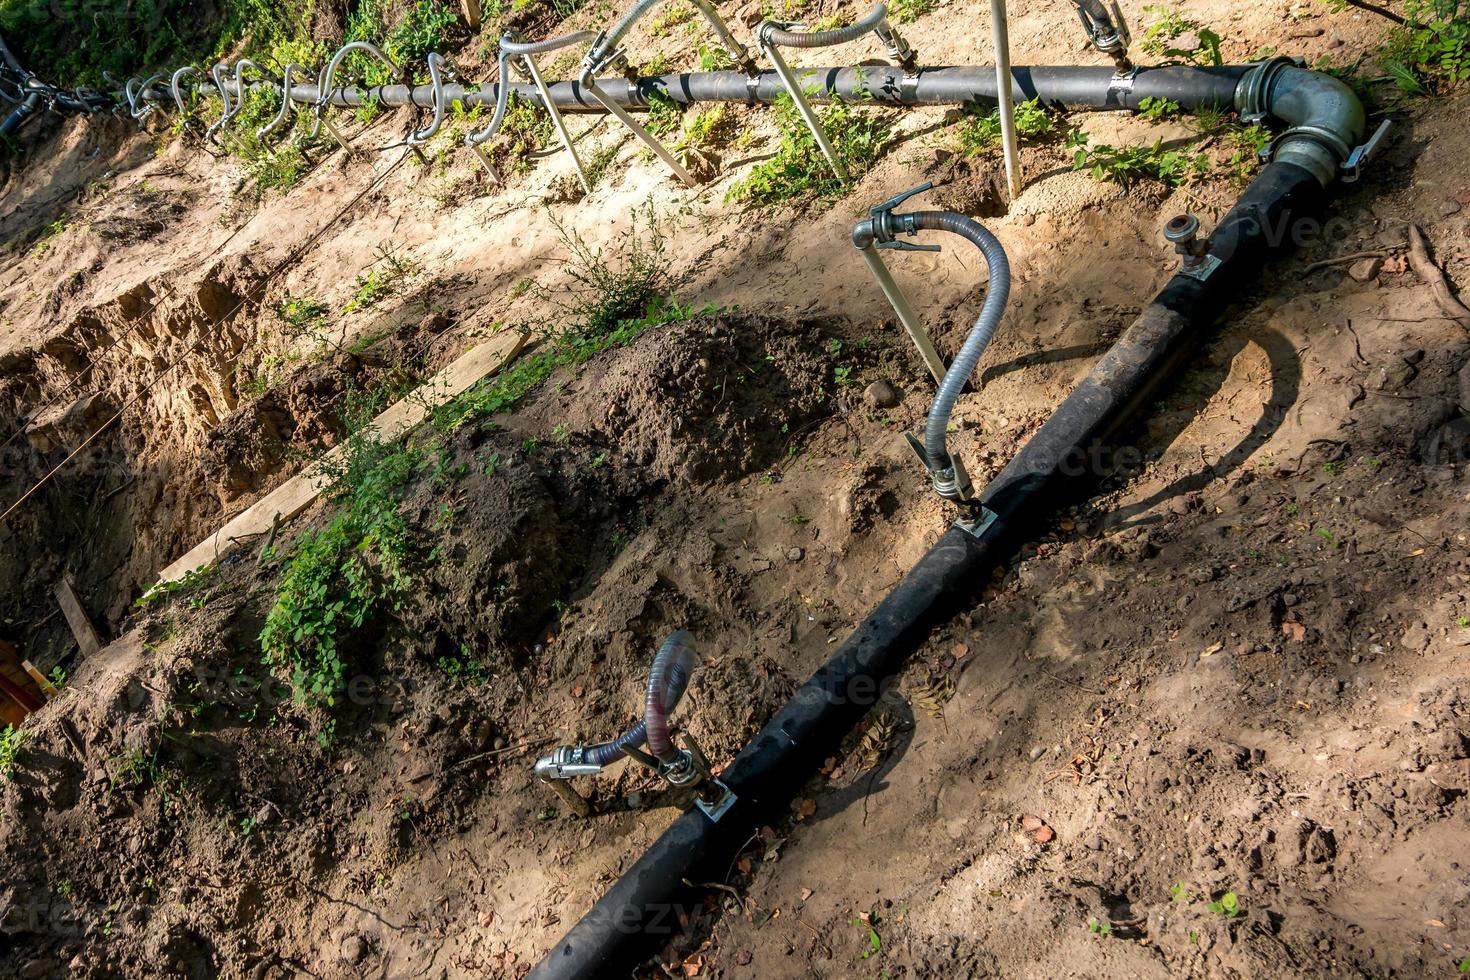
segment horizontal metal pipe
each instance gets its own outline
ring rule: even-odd
[[[1119,79],[1111,68],[1099,67],[1012,67],[1013,97],[1017,102],[1037,99],[1051,107],[1081,110],[1136,110],[1144,98],[1170,99],[1189,112],[1208,107],[1229,108],[1234,104],[1237,85],[1252,66],[1233,66],[1217,68],[1167,67],[1140,70],[1132,79]],[[922,69],[910,76],[897,67],[808,68],[797,71],[804,84],[818,86],[809,96],[814,103],[829,103],[835,98],[894,106],[988,104],[997,102],[997,82],[993,67],[946,67]],[[767,70],[753,78],[740,71],[689,73],[647,77],[631,82],[617,75],[598,79],[596,84],[620,107],[647,108],[652,93],[658,92],[681,104],[712,102],[772,104],[785,90],[775,71]],[[388,106],[413,105],[432,109],[435,102],[432,85],[407,86],[395,84],[368,88],[344,87],[331,90],[328,104],[352,107],[375,101]],[[562,111],[605,111],[585,86],[574,80],[547,83],[552,98]],[[490,84],[444,86],[445,99],[462,101],[467,109],[478,104],[495,105],[496,85]],[[292,100],[315,104],[320,94],[316,85],[293,85]],[[529,82],[513,82],[508,89],[522,98],[540,104],[537,88]],[[156,87],[144,92],[144,98],[161,101],[172,98],[167,91]],[[239,97],[238,82],[224,81],[232,97]]]

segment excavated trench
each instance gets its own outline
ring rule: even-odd
[[[266,272],[239,256],[213,263],[185,282],[146,280],[103,303],[84,308],[43,344],[0,356],[0,428],[9,438],[0,472],[0,498],[9,507],[76,451],[76,455],[17,509],[0,532],[0,546],[17,558],[0,569],[1,618],[7,619],[7,633],[42,662],[51,662],[73,647],[49,592],[62,575],[72,579],[104,637],[114,632],[162,567],[327,448],[341,435],[349,391],[382,399],[425,373],[425,347],[450,325],[440,316],[405,322],[362,349],[289,337],[274,309]]]

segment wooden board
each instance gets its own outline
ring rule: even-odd
[[[440,407],[513,359],[525,345],[527,334],[517,331],[505,331],[474,347],[413,392],[378,415],[363,431],[384,442],[399,439]],[[319,461],[266,495],[162,571],[159,582],[174,581],[211,564],[234,547],[234,539],[267,534],[278,520],[289,521],[312,504],[326,484],[321,463],[338,459],[346,447],[340,445],[332,449]]]
[[[23,669],[21,658],[11,645],[0,640],[0,722],[10,725],[18,725],[29,713],[38,709],[44,703],[39,690]]]
[[[467,24],[473,30],[480,30],[482,19],[482,9],[481,0],[462,0],[462,5]]]
[[[54,591],[63,613],[84,657],[90,657],[101,649],[102,644],[79,598],[70,582],[64,578],[56,584]]]

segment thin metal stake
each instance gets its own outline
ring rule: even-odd
[[[622,107],[616,104],[600,87],[594,79],[584,78],[583,83],[585,88],[605,108],[626,126],[658,156],[663,160],[686,185],[692,187],[697,185],[697,181],[662,144],[659,140],[640,124]]]
[[[561,115],[546,86],[532,56],[526,54],[523,59],[526,70],[538,91],[543,103],[564,146],[571,156],[582,185],[589,195],[592,191],[592,186]]]
[[[761,50],[769,59],[791,98],[837,178],[844,183],[849,183],[849,174],[829,140],[824,128],[797,79],[775,45],[762,38],[760,42]]]
[[[1015,200],[1020,195],[1022,188],[1022,178],[1017,136],[1015,128],[1006,4],[1004,0],[992,0],[992,26],[994,39],[998,97],[998,107],[1000,116],[1005,167],[1011,199]]]
[[[948,369],[923,327],[917,315],[875,248],[871,246],[860,250],[872,274],[879,284],[902,324],[927,365],[936,382],[941,383]]]
[[[353,144],[344,136],[339,131],[324,114],[321,118],[322,123],[329,133],[343,148],[347,155],[353,155],[355,151]]]
[[[472,144],[471,147],[486,170],[492,181],[498,186],[502,183],[492,164],[491,160],[486,152],[480,144]]]

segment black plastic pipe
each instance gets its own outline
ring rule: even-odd
[[[1205,108],[1232,108],[1240,79],[1254,66],[1231,66],[1215,68],[1171,67],[1141,69],[1131,78],[1119,78],[1113,69],[1102,67],[1016,67],[1012,69],[1014,101],[1038,99],[1047,106],[1078,110],[1136,110],[1145,98],[1174,100],[1186,113]],[[998,88],[993,67],[924,68],[909,76],[899,67],[804,68],[798,71],[805,84],[815,86],[808,98],[815,103],[830,103],[834,97],[890,105],[961,105],[973,101],[996,103]],[[631,82],[621,77],[601,78],[596,84],[623,108],[647,108],[651,94],[659,91],[677,103],[718,102],[771,105],[785,90],[775,71],[763,71],[754,77],[735,71],[650,76]],[[429,85],[407,86],[394,84],[368,88],[342,87],[330,92],[330,104],[355,107],[374,100],[388,106],[434,107],[433,87]],[[578,81],[562,80],[548,84],[552,99],[562,111],[606,111]],[[463,102],[466,108],[495,105],[496,85],[446,85],[443,89],[446,100]],[[308,104],[317,102],[319,87],[305,84],[292,86],[293,100]],[[540,97],[533,83],[515,82],[508,91],[539,105]],[[167,90],[154,87],[142,95],[149,101],[172,102]],[[233,97],[238,97],[238,83],[228,79],[224,85]]]
[[[1095,448],[1129,420],[1189,347],[1189,342],[1233,300],[1270,252],[1293,242],[1292,230],[1318,213],[1324,196],[1319,179],[1307,168],[1280,162],[1267,165],[1211,237],[1211,252],[1221,263],[1205,279],[1176,275],[981,496],[997,518],[977,535],[953,526],[720,775],[737,800],[717,822],[697,808],[682,815],[529,974],[533,980],[552,980],[620,975],[665,941],[684,913],[703,908],[685,881],[719,880],[755,828],[775,818],[876,701],[908,656],[942,614],[978,592],[987,570],[1008,557],[1019,542],[1018,528],[1035,527],[1047,508],[1096,481]]]

